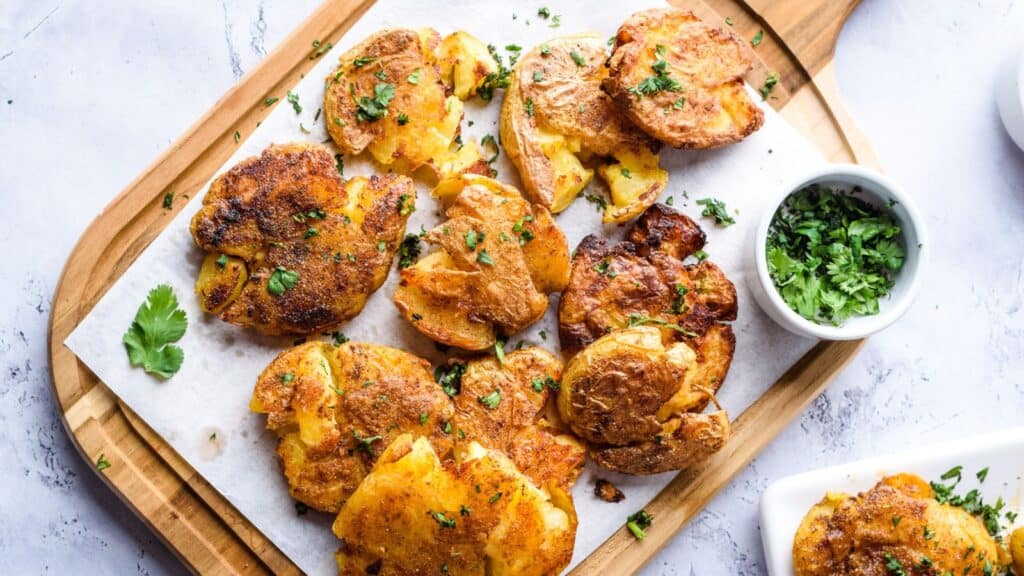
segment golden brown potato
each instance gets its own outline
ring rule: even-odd
[[[471,442],[455,462],[441,462],[427,440],[403,434],[391,444],[353,495],[349,498],[333,525],[334,533],[343,541],[337,556],[340,575],[376,574],[383,576],[444,573],[453,575],[542,576],[560,573],[571,560],[577,520],[570,495],[556,486],[539,488],[517,471],[514,464],[502,454]]]
[[[269,334],[311,334],[323,331],[355,316],[361,311],[369,295],[382,285],[404,233],[407,217],[399,207],[415,202],[416,192],[409,178],[394,175],[352,178],[343,184],[330,151],[320,146],[299,144],[268,147],[260,156],[246,159],[214,180],[190,226],[195,243],[208,254],[197,279],[196,288],[202,309],[228,322]]]
[[[584,238],[578,247],[572,262],[570,281],[561,298],[559,314],[561,344],[564,352],[571,354],[612,330],[638,325],[659,326],[665,339],[685,341],[698,351],[703,348],[701,337],[712,327],[722,321],[730,321],[736,319],[737,305],[735,288],[718,267],[708,260],[692,265],[685,265],[682,260],[703,246],[705,236],[690,218],[658,203],[642,214],[624,242],[612,245],[604,239],[593,235]],[[733,341],[731,329],[723,327],[719,339]],[[729,366],[727,359],[719,379],[723,379]]]
[[[526,203],[515,189],[476,175],[442,181],[435,194],[448,202],[446,221],[426,234],[424,240],[438,249],[401,271],[401,281],[393,298],[400,312],[420,331],[435,341],[469,350],[483,350],[494,345],[498,335],[510,335],[537,321],[547,309],[547,293],[562,289],[567,279],[568,249],[564,235],[543,207]]]
[[[588,442],[590,453],[596,463],[611,470],[633,474],[649,474],[681,469],[704,460],[722,448],[730,433],[729,419],[724,410],[709,414],[669,409],[668,403],[683,391],[687,372],[696,365],[696,353],[681,341],[664,347],[660,330],[648,325],[614,331],[591,344],[570,360],[564,373],[557,403],[562,418],[576,434]],[[685,390],[692,395],[701,391]],[[706,390],[703,397],[711,396]]]
[[[462,148],[452,145],[459,134],[464,105],[457,95],[448,95],[453,87],[444,81],[452,82],[459,94],[476,86],[476,74],[497,66],[485,49],[481,57],[478,40],[461,31],[442,42],[438,32],[428,28],[417,30],[395,28],[377,32],[341,56],[338,68],[328,77],[323,108],[329,135],[346,154],[358,154],[367,148],[376,161],[403,174],[410,174],[426,164],[440,177],[465,170],[479,172],[490,169],[480,157],[468,157],[476,148],[472,146]],[[437,52],[439,46],[443,55],[439,63]]]
[[[603,216],[604,222],[623,222],[633,218],[654,202],[667,183],[667,173],[659,166],[658,144],[635,127],[600,89],[601,81],[607,77],[605,45],[601,38],[590,34],[554,39],[530,51],[521,58],[510,78],[500,116],[501,143],[521,176],[528,198],[556,213],[566,209],[592,179],[594,166],[609,186],[612,199]]]
[[[962,508],[939,503],[930,485],[919,477],[907,473],[884,478],[870,490],[856,496],[830,493],[806,515],[794,538],[793,556],[795,576],[830,576],[841,574],[864,576],[889,576],[894,573],[888,566],[900,565],[908,574],[982,574],[987,562],[992,574],[999,573],[998,546],[981,521]]]
[[[575,438],[559,429],[544,412],[550,395],[558,388],[562,370],[562,362],[542,348],[531,347],[506,354],[502,363],[491,356],[468,361],[460,382],[460,392],[454,396],[455,412],[452,422],[457,441],[473,441],[507,454],[522,473],[539,486],[555,483],[568,491],[581,473],[585,459],[585,450]]]
[[[1011,535],[1009,547],[1012,559],[1012,566],[1016,574],[1024,574],[1024,527],[1020,527],[1013,531]]]
[[[720,146],[741,140],[761,127],[764,119],[762,110],[748,97],[742,77],[751,67],[750,56],[744,42],[729,31],[705,24],[690,11],[666,8],[645,10],[632,15],[618,30],[612,55],[608,62],[609,72],[601,86],[634,123],[654,138],[675,147],[703,149]]]
[[[499,66],[485,44],[475,37],[464,31],[457,31],[442,40],[438,53],[441,77],[446,86],[450,86],[455,96],[464,101],[470,98],[483,84],[488,75],[497,73]]]
[[[407,431],[430,439],[443,455],[451,448],[450,435],[445,432],[453,416],[452,403],[431,376],[428,362],[403,351],[382,346],[349,342],[336,347],[324,342],[309,342],[283,352],[260,374],[250,405],[253,412],[267,414],[267,427],[280,437],[278,452],[292,497],[319,511],[337,512],[363,479],[377,458],[394,438]]]

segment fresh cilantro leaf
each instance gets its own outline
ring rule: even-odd
[[[573,49],[570,53],[572,59],[578,67],[582,67],[586,65],[586,61],[580,53]]]
[[[501,399],[500,390],[496,389],[488,395],[478,397],[478,402],[491,410],[496,409],[500,403]]]
[[[141,305],[128,331],[124,334],[123,339],[131,365],[142,366],[145,371],[163,378],[170,378],[180,369],[184,356],[182,349],[173,344],[182,338],[187,328],[187,320],[185,312],[179,308],[179,303],[170,285],[160,285],[150,291],[146,302]]]
[[[759,90],[763,100],[766,100],[780,80],[780,76],[777,72],[773,72],[766,77],[764,84]]]
[[[716,223],[721,226],[726,227],[735,224],[735,220],[729,214],[726,206],[724,202],[720,200],[712,198],[704,198],[696,201],[697,204],[703,206],[702,216],[709,217],[713,217]]]
[[[398,265],[399,269],[407,268],[414,263],[421,253],[420,237],[415,234],[407,234],[399,246],[398,256],[399,254]]]
[[[106,470],[112,466],[110,462],[105,458],[105,454],[101,453],[98,457],[95,465],[97,470],[100,471]]]
[[[627,517],[627,528],[637,540],[643,540],[646,534],[645,530],[652,525],[654,517],[642,509]]]
[[[288,290],[293,289],[299,279],[299,273],[289,270],[281,266],[277,266],[271,274],[267,284],[267,291],[274,296],[281,296]]]
[[[288,92],[286,99],[292,106],[296,114],[302,113],[302,107],[299,102],[299,95],[292,92]]]
[[[481,146],[485,151],[489,148],[493,149],[493,154],[490,158],[486,160],[488,164],[490,164],[497,160],[500,152],[498,144],[495,138],[491,134],[486,134],[481,140]]]
[[[759,30],[757,34],[753,37],[750,44],[754,47],[758,46],[762,42],[764,35],[764,30]]]
[[[374,90],[374,97],[361,96],[356,102],[357,112],[357,119],[366,122],[372,122],[387,116],[387,108],[394,95],[395,89],[394,85],[386,83],[376,83]]]
[[[466,370],[466,364],[461,362],[453,362],[446,365],[441,365],[436,368],[434,374],[435,379],[449,397],[453,397],[461,391],[461,380]]]

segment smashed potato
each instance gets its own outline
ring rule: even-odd
[[[483,350],[494,345],[499,335],[510,335],[537,321],[547,309],[548,293],[563,289],[568,278],[568,248],[564,235],[545,208],[525,201],[514,188],[500,184],[486,177],[463,176],[441,182],[434,193],[447,203],[447,220],[423,236],[426,242],[439,248],[401,271],[401,281],[393,297],[401,314],[422,333],[438,342],[469,350]]]
[[[635,127],[599,87],[607,75],[604,39],[591,35],[580,35],[555,39],[533,49],[520,59],[511,77],[500,115],[501,142],[520,175],[529,199],[557,213],[567,208],[593,177],[593,165],[609,186],[612,200],[603,215],[604,222],[623,222],[633,218],[654,202],[667,183],[668,174],[659,166],[658,143]]]
[[[727,30],[707,25],[689,11],[667,8],[641,11],[631,16],[618,30],[611,58],[608,62],[608,76],[602,81],[602,87],[635,124],[657,140],[678,148],[704,149],[720,146],[741,140],[760,128],[764,120],[763,112],[748,96],[742,77],[751,67],[749,52],[742,40]]]
[[[516,470],[515,465],[500,452],[471,443],[456,462],[441,462],[428,440],[404,434],[392,443],[342,509],[332,528],[343,543],[336,557],[341,575],[389,575],[441,573],[454,575],[541,576],[560,573],[571,560],[577,522],[571,496],[556,486],[538,487]]]
[[[421,166],[429,166],[438,178],[463,171],[489,173],[489,165],[478,156],[468,157],[475,147],[461,148],[455,144],[463,114],[462,98],[467,97],[483,79],[497,64],[478,40],[464,32],[457,32],[443,41],[435,30],[427,28],[416,30],[396,28],[375,33],[341,56],[338,68],[328,77],[323,109],[329,136],[347,154],[358,154],[367,149],[376,161],[403,174],[411,174]]]
[[[486,447],[499,449],[511,459],[522,473],[539,486],[555,483],[568,491],[581,473],[585,459],[585,450],[573,436],[564,433],[545,411],[549,396],[558,388],[562,370],[562,362],[542,348],[531,347],[505,354],[503,363],[489,356],[468,362],[460,382],[460,392],[453,397],[455,407],[453,427],[458,438],[478,442]]]
[[[207,253],[195,285],[202,309],[228,322],[269,334],[314,334],[358,315],[368,298],[383,282],[402,239],[408,216],[402,214],[401,205],[415,202],[416,193],[411,180],[404,176],[356,177],[343,184],[330,151],[318,145],[291,144],[268,147],[260,156],[246,159],[213,181],[190,225],[195,243]]]
[[[696,353],[683,342],[663,346],[660,330],[649,325],[615,331],[599,339],[571,359],[566,367],[557,404],[562,417],[574,432],[589,443],[591,456],[597,464],[614,471],[636,474],[650,474],[685,468],[712,455],[723,446],[730,433],[728,415],[723,411],[707,414],[666,410],[665,406],[681,392],[692,394],[698,390],[686,390],[684,386],[686,372],[696,364]]]
[[[574,356],[567,364],[557,405],[566,425],[590,443],[590,454],[597,464],[616,471],[644,474],[683,468],[708,457],[722,447],[729,435],[729,422],[725,411],[702,414],[727,375],[735,349],[735,336],[726,321],[736,319],[737,304],[735,287],[714,264],[706,261],[687,266],[682,260],[704,247],[704,234],[690,218],[662,204],[654,204],[638,220],[623,242],[614,244],[592,235],[583,239],[574,256],[569,284],[561,296],[559,318],[562,351]]]
[[[309,342],[283,352],[260,374],[250,405],[251,410],[267,415],[267,427],[279,436],[278,452],[292,498],[318,510],[336,513],[361,483],[375,461],[393,439],[407,432],[426,437],[444,454],[451,448],[450,436],[444,431],[454,414],[452,403],[433,379],[426,361],[403,351],[383,346],[349,342],[336,347],[324,342]]]
[[[892,565],[897,564],[907,568],[907,574],[1001,574],[999,547],[980,519],[962,508],[938,502],[930,485],[920,477],[910,474],[899,474],[884,478],[868,491],[854,496],[830,492],[807,513],[795,535],[792,552],[795,576],[830,576],[836,574],[893,575]]]

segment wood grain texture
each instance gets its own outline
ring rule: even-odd
[[[298,574],[298,569],[139,418],[125,406],[63,345],[65,339],[107,290],[186,203],[177,201],[169,211],[160,206],[166,191],[193,197],[235,150],[234,132],[243,140],[270,111],[262,104],[266,95],[286,92],[315,62],[309,59],[311,40],[336,41],[372,5],[372,0],[328,0],[107,206],[84,233],[69,258],[53,298],[49,345],[54,389],[68,432],[84,459],[94,464],[101,453],[113,465],[98,474],[196,574]],[[857,1],[797,0],[706,0],[673,0],[673,4],[692,9],[705,19],[721,22],[728,15],[737,33],[749,39],[764,28],[764,41],[754,50],[760,61],[747,79],[758,87],[771,72],[779,73],[782,79],[769,102],[832,160],[872,163],[874,155],[839,102],[831,64],[834,42],[843,20]],[[642,543],[621,531],[614,535],[573,574],[628,574],[637,570],[784,428],[854,355],[862,343],[820,343],[735,421],[734,439],[711,461],[681,474],[647,507],[658,519]]]

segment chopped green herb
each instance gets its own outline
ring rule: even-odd
[[[632,178],[630,170],[627,168],[622,168],[620,171],[622,176],[628,179]]]
[[[730,17],[726,17],[725,19],[725,23],[730,26],[734,26],[734,22],[732,18]]]
[[[332,342],[333,346],[339,346],[349,341],[349,339],[343,332],[337,331],[331,332]]]
[[[409,122],[409,118],[406,113],[402,112],[397,115],[396,120],[398,125],[405,125]]]
[[[386,249],[386,244],[384,240],[379,240],[377,244],[377,248],[378,252],[384,252]]]
[[[544,74],[542,70],[538,70],[533,73],[533,81],[536,82],[540,82],[544,79]]]
[[[586,60],[576,51],[574,50],[569,53],[572,59],[578,67],[582,67],[586,65]]]
[[[374,73],[374,77],[383,82],[387,80],[388,78],[386,73],[384,69],[382,67],[381,69]]]
[[[407,194],[401,194],[399,198],[399,214],[402,216],[407,216],[415,212],[415,198],[414,198]]]
[[[729,215],[727,208],[724,202],[720,200],[712,198],[704,198],[696,201],[697,204],[704,207],[702,211],[702,216],[709,217],[713,217],[717,225],[725,227],[735,224],[735,220]]]
[[[976,473],[976,477],[980,483],[984,483],[985,479],[986,479],[989,472],[989,467],[986,467]]]
[[[268,107],[272,105],[278,101],[280,99],[277,97],[268,97],[263,101],[264,105]]]
[[[379,83],[375,85],[373,98],[363,96],[356,102],[357,112],[357,119],[366,122],[372,122],[387,116],[387,109],[388,105],[394,96],[395,89],[394,85],[386,83]]]
[[[429,418],[429,414],[425,412],[419,414],[419,421],[420,425],[425,425],[427,422]]]
[[[358,57],[353,62],[353,67],[360,68],[377,60],[376,58],[368,57]]]
[[[534,104],[532,98],[528,98],[524,104],[524,108],[527,113],[530,117],[533,117],[535,112],[534,108]]]
[[[490,266],[494,266],[495,264],[493,260],[489,255],[486,250],[480,250],[477,256],[477,262],[481,262],[479,263]]]
[[[485,151],[489,148],[493,149],[493,154],[490,158],[486,160],[488,164],[490,164],[497,160],[500,152],[498,143],[492,135],[487,134],[481,138],[481,146]]]
[[[628,89],[628,91],[633,94],[639,99],[644,96],[648,96],[663,91],[680,92],[684,89],[679,82],[670,77],[669,64],[665,57],[667,50],[663,45],[656,45],[656,54],[657,58],[651,67],[655,74],[654,76],[649,76],[642,80],[637,86]]]
[[[485,396],[480,396],[477,398],[479,403],[492,410],[497,408],[500,403],[501,397],[499,388]]]
[[[184,356],[182,349],[173,343],[181,339],[187,329],[187,320],[185,312],[179,308],[179,303],[170,285],[162,284],[151,290],[148,295],[147,301],[140,306],[130,327],[122,338],[131,366],[142,366],[146,372],[166,379],[171,377],[180,369]]]
[[[886,561],[886,567],[891,575],[895,576],[907,576],[907,575],[901,563],[891,553],[887,552],[883,554]]]
[[[497,338],[494,346],[495,350],[495,354],[500,366],[504,366],[505,356],[504,348],[505,342],[505,338]]]
[[[551,49],[549,45],[545,43],[541,45],[540,49],[540,53],[542,56],[546,56],[550,55],[551,51]]]
[[[637,540],[642,540],[646,535],[646,529],[652,525],[653,517],[642,509],[628,517],[626,527]]]
[[[301,502],[295,502],[295,508],[297,515],[304,515],[308,512],[309,508],[307,505]]]
[[[766,248],[769,273],[782,298],[794,311],[813,322],[838,325],[851,316],[878,314],[879,299],[887,295],[894,284],[894,277],[904,263],[904,250],[901,245],[900,228],[890,215],[849,194],[836,192],[826,187],[813,185],[793,193],[775,213],[770,226]]]
[[[304,239],[308,239],[318,235],[319,232],[317,228],[311,226],[304,232],[303,237]]]
[[[297,283],[299,279],[299,273],[289,270],[281,266],[277,266],[272,273],[267,284],[267,291],[274,296],[281,296],[288,290],[292,289]]]
[[[96,464],[96,470],[101,471],[106,470],[112,466],[110,462],[105,458],[105,454],[101,453],[98,457]]]
[[[217,258],[216,263],[216,265],[221,268],[224,268],[229,261],[228,257],[226,254],[222,254]]]
[[[339,153],[334,156],[336,163],[336,168],[339,174],[340,175],[344,175],[344,159],[342,154]]]
[[[171,209],[173,204],[174,192],[172,191],[167,191],[163,197],[162,206],[165,209]]]
[[[319,40],[315,40],[311,43],[315,51],[310,55],[309,59],[312,60],[319,58],[333,47],[333,45],[330,41],[323,45]]]
[[[493,97],[494,90],[498,88],[504,89],[508,87],[510,82],[510,77],[517,55],[513,54],[509,55],[509,66],[506,67],[501,56],[494,45],[488,45],[488,51],[498,66],[498,71],[488,74],[480,85],[476,90],[476,94],[483,100],[489,102]]]
[[[420,237],[415,234],[407,234],[404,238],[399,247],[398,256],[399,254],[398,265],[398,269],[406,269],[414,263],[421,253]]]
[[[502,492],[497,492],[488,499],[488,501],[491,505],[499,501],[502,496]]]
[[[357,449],[366,453],[371,453],[371,446],[374,442],[382,440],[382,436],[378,435],[367,437],[363,437],[353,429],[352,433],[357,442]],[[364,388],[369,384],[374,384],[371,380],[370,382],[364,383]]]
[[[631,314],[628,321],[628,327],[635,327],[649,324],[673,330],[682,334],[687,337],[696,338],[698,334],[688,330],[677,324],[668,322],[667,321],[639,314]]]
[[[428,514],[439,524],[442,529],[447,528],[456,528],[456,520],[447,518],[444,512],[439,512],[429,511]]]
[[[763,100],[767,100],[768,97],[772,92],[779,81],[780,77],[778,73],[771,73],[766,78],[763,86],[759,90]]]
[[[286,99],[292,106],[296,114],[302,113],[302,107],[299,102],[299,95],[292,92],[288,92]]]
[[[441,365],[436,368],[434,372],[434,377],[443,390],[448,396],[453,397],[461,391],[461,380],[466,370],[466,364],[461,362],[452,362],[446,365]]]
[[[753,37],[750,44],[754,47],[758,46],[762,42],[764,35],[764,30],[759,30],[757,34]]]
[[[551,15],[549,8],[545,7],[541,7],[538,11],[537,14],[540,18],[544,19],[548,19]]]
[[[407,80],[409,84],[417,85],[420,81],[421,69],[418,68],[408,75]]]
[[[280,374],[280,379],[284,384],[288,384],[294,381],[294,374],[290,372]]]

